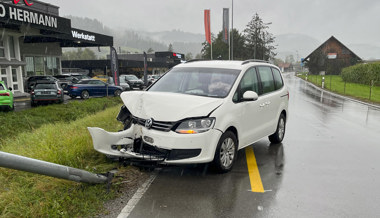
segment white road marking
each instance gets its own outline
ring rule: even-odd
[[[150,177],[136,192],[132,198],[128,201],[127,205],[123,208],[121,212],[118,216],[118,218],[126,218],[129,216],[133,209],[137,204],[142,197],[143,195],[157,176],[157,172],[154,173],[154,174],[150,176]]]

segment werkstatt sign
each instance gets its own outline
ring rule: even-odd
[[[66,33],[70,33],[71,23],[69,19],[68,19],[39,12],[29,8],[33,7],[24,8],[26,7],[19,7],[15,5],[12,5],[4,3],[0,3],[0,23],[19,25],[26,24],[34,27],[40,29],[53,30],[57,32]]]

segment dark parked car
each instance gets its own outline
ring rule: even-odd
[[[62,89],[64,89],[68,86],[67,85],[74,83],[77,83],[79,80],[69,75],[65,75],[63,74],[61,75],[55,75],[54,77],[58,79],[59,80],[59,84]]]
[[[120,83],[124,83],[124,82],[128,83],[132,90],[134,88],[139,88],[141,91],[144,87],[144,83],[141,79],[137,78],[137,76],[131,74],[129,75],[122,75],[118,78],[120,78]]]
[[[49,81],[44,80],[40,81],[36,81],[31,92],[31,105],[34,106],[41,102],[47,102],[47,103],[51,102],[62,103],[64,100],[64,95],[63,90],[59,85],[57,81]]]
[[[113,96],[118,96],[122,93],[123,89],[122,87],[109,84],[108,84],[96,79],[82,79],[76,84],[68,85],[67,88],[68,94],[71,98],[75,98],[79,95],[82,99],[86,99],[92,96],[105,96],[109,95],[110,96],[115,95]]]
[[[34,85],[35,85],[36,81],[44,81],[42,80],[47,81],[54,82],[58,81],[58,79],[52,76],[32,76],[27,79],[25,85],[26,83],[26,88],[27,92],[30,92],[32,90]]]

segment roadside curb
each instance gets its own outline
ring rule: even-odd
[[[322,88],[312,83],[307,80],[305,80],[299,77],[295,76],[295,77],[304,81],[308,84],[321,91],[326,92],[334,96],[342,98],[346,100],[348,100],[363,104],[367,106],[372,107],[378,109],[380,109],[380,105],[376,105],[376,104],[369,103],[362,101],[349,97],[339,94],[333,92]]]

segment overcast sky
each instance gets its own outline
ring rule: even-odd
[[[265,23],[272,22],[269,31],[276,35],[280,34],[295,33],[309,35],[323,42],[333,35],[345,44],[370,44],[380,46],[380,30],[379,26],[380,16],[380,1],[373,0],[274,0],[234,0],[234,27],[242,32],[256,11]],[[232,0],[114,0],[110,1],[92,0],[41,0],[49,3],[60,6],[60,16],[70,15],[98,19],[106,25],[112,27],[124,27],[129,29],[149,31],[160,31],[177,29],[194,33],[204,33],[203,9],[211,9],[211,27],[213,33],[218,33],[222,27],[222,9],[226,7],[231,8]]]

